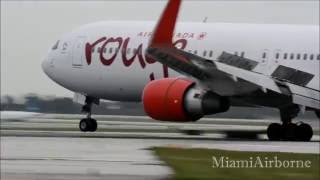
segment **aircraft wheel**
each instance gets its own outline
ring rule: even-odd
[[[269,140],[273,140],[276,141],[281,140],[282,136],[282,134],[283,128],[281,124],[277,123],[273,123],[269,125],[267,131],[267,135],[269,139]]]
[[[317,117],[318,117],[319,121],[320,119],[320,110],[316,110],[315,112]]]
[[[90,127],[89,131],[91,132],[95,132],[97,129],[97,121],[95,119],[91,119],[89,120],[90,122]]]
[[[305,123],[301,123],[301,124],[297,126],[296,137],[297,135],[297,140],[302,141],[310,141],[313,135],[313,131],[311,126],[310,125]]]
[[[298,126],[297,125],[293,123],[288,123],[290,124],[283,125],[283,131],[284,129],[283,136],[283,140],[288,141],[292,141],[297,140],[297,135],[298,131],[297,130]]]
[[[90,130],[89,129],[90,124],[88,120],[89,119],[82,119],[79,124],[79,128],[82,132],[86,132]]]
[[[79,124],[79,128],[82,132],[86,132],[88,131],[93,132],[97,130],[97,123],[95,119],[91,119],[85,118],[86,119],[82,119]]]

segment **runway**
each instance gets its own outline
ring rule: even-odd
[[[130,179],[141,179],[142,176],[148,179],[158,179],[171,173],[170,169],[165,166],[152,155],[150,151],[143,149],[149,147],[150,143],[144,143],[144,140],[139,140],[130,141],[123,139],[98,139],[76,138],[61,138],[9,137],[2,137],[1,156],[1,172],[4,172],[4,179],[9,179],[16,176],[21,173],[31,177],[35,177],[39,175],[49,175],[46,179],[51,179],[51,175],[73,177],[69,179],[74,179],[74,176],[84,176],[105,179],[111,175],[123,179],[130,176]]]
[[[319,153],[319,143],[311,142],[275,142],[253,141],[214,141],[206,140],[200,141],[196,140],[140,139],[124,139],[102,138],[85,138],[41,137],[1,137],[1,179],[104,179],[166,179],[172,174],[172,170],[156,158],[149,149],[150,147],[159,146],[198,148],[209,148],[224,149],[246,151],[264,151],[287,152]]]
[[[100,127],[98,132],[90,133],[79,132],[77,128],[78,116],[59,116],[47,115],[44,117],[20,121],[2,121],[1,126],[1,179],[10,180],[20,180],[39,179],[43,180],[70,179],[78,179],[82,180],[93,179],[140,179],[168,179],[173,174],[173,170],[168,167],[155,156],[150,148],[154,147],[165,146],[183,148],[206,148],[245,151],[261,151],[307,153],[319,153],[320,149],[319,134],[315,135],[312,142],[275,142],[267,141],[264,133],[267,122],[263,120],[259,120],[207,119],[199,123],[189,123],[185,124],[173,123],[164,123],[141,117],[121,117],[114,116],[98,117]],[[258,139],[226,138],[223,132],[229,129],[238,130],[242,132],[249,131],[260,132]],[[194,129],[205,131],[200,135],[190,135],[181,133],[181,130]],[[317,125],[318,121],[312,121],[313,125]],[[319,129],[315,128],[317,133]]]
[[[271,123],[280,121],[276,119],[232,119],[204,118],[197,122],[189,123],[176,123],[156,121],[144,116],[115,116],[95,115],[94,118],[98,120],[98,128],[97,132],[91,133],[87,133],[79,132],[78,124],[83,115],[49,114],[43,114],[42,116],[25,120],[2,120],[1,125],[2,135],[9,136],[15,136],[60,137],[84,137],[125,138],[172,139],[188,139],[207,140],[205,139],[218,140],[227,138],[240,139],[254,139],[267,140],[266,132],[267,126]],[[313,128],[314,134],[312,141],[320,141],[319,130],[319,120],[309,120],[304,121],[311,124]],[[191,136],[189,130],[197,132],[190,132],[196,135]]]

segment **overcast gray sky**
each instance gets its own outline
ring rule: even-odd
[[[129,0],[127,1],[1,1],[1,95],[7,94],[14,95],[21,95],[29,93],[36,93],[44,95],[72,96],[71,92],[52,82],[42,71],[40,65],[48,50],[57,39],[64,33],[68,32],[77,27],[87,23],[104,20],[156,20],[163,9],[166,1],[137,1]],[[179,21],[201,21],[208,16],[208,22],[231,22],[293,24],[314,24],[319,25],[319,0],[299,1],[232,1],[193,1],[184,1]]]

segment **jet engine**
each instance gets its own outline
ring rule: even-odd
[[[220,96],[210,91],[207,91],[202,88],[196,86],[196,83],[190,80],[181,78],[163,78],[165,79],[156,80],[152,81],[146,85],[143,91],[143,96],[142,98],[145,112],[154,119],[164,121],[185,122],[198,120],[205,115],[213,114],[227,111],[229,109],[230,105],[228,98]]]

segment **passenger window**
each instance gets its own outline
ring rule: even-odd
[[[267,58],[266,57],[266,52],[264,52],[262,56],[263,59]]]
[[[204,51],[203,54],[204,58],[207,54],[207,51]]]
[[[64,42],[62,47],[62,51],[66,51],[68,47],[68,43],[66,42]]]
[[[284,54],[283,58],[286,59],[287,59],[288,55],[289,54],[285,53]]]
[[[244,57],[245,53],[243,52],[241,52],[241,57]]]
[[[303,57],[304,60],[307,60],[307,56],[309,56],[305,53]]]
[[[279,59],[279,55],[280,57],[279,53],[276,53],[276,59]]]
[[[318,54],[317,59],[318,60],[320,60],[320,54]]]
[[[196,49],[194,52],[194,53],[196,56],[198,52],[197,51]]]
[[[310,56],[310,60],[313,60],[314,59],[314,55],[312,53]]]
[[[58,46],[60,41],[59,40],[53,45],[52,50],[54,50],[58,49]]]
[[[210,57],[214,56],[213,55],[213,51],[211,50],[209,54]]]
[[[297,54],[297,60],[300,60],[301,55],[299,54]]]
[[[295,54],[291,53],[290,58],[292,61],[294,59],[294,55]]]

